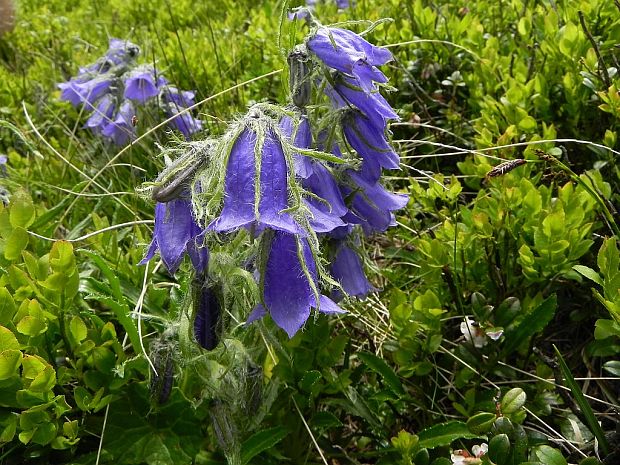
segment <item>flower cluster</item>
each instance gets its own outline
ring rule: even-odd
[[[241,232],[257,245],[251,263],[242,265],[256,277],[259,291],[258,302],[247,321],[252,322],[267,315],[291,337],[306,323],[313,310],[331,315],[344,311],[335,303],[346,296],[364,297],[374,289],[364,274],[362,236],[384,231],[395,223],[394,212],[407,204],[408,196],[389,192],[381,182],[382,169],[398,169],[400,159],[389,143],[388,123],[399,118],[379,91],[388,78],[376,67],[386,64],[392,57],[389,51],[375,46],[350,30],[318,26],[314,28],[305,43],[296,47],[289,57],[291,98],[292,104],[285,108],[263,103],[254,105],[219,138],[204,143],[205,156],[190,150],[178,159],[156,180],[152,195],[157,201],[154,238],[145,259],[150,259],[157,249],[170,272],[176,271],[185,253],[189,255],[197,275],[208,280],[206,240],[214,234],[226,239]],[[205,291],[197,308],[218,308],[211,294]],[[215,327],[215,319],[201,314],[198,326]],[[313,94],[313,88],[323,89],[328,101],[320,94]],[[203,282],[202,289],[212,288]]]
[[[306,0],[305,4],[305,8],[296,9],[288,15],[290,20],[297,19],[302,19],[310,17],[310,12],[314,11],[315,8],[319,0]],[[339,10],[343,10],[350,7],[352,3],[350,0],[335,0],[336,5]]]
[[[57,84],[61,92],[60,99],[69,102],[76,107],[83,106],[85,111],[90,115],[84,127],[119,146],[125,145],[136,136],[136,106],[157,106],[166,118],[176,117],[168,123],[171,127],[179,131],[187,138],[202,128],[202,122],[183,110],[193,105],[195,94],[191,91],[181,91],[174,87],[150,65],[139,65],[136,61],[140,51],[138,46],[127,41],[116,39],[111,39],[106,53],[93,64],[80,68],[78,75],[63,83]]]

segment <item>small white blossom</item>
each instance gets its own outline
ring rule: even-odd
[[[461,449],[452,451],[451,456],[451,460],[454,465],[476,465],[482,463],[481,457],[485,455],[488,451],[488,445],[485,443],[478,445],[474,445],[472,448],[473,455],[466,450]]]

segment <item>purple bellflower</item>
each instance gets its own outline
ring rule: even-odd
[[[161,91],[161,95],[166,103],[171,103],[181,108],[186,108],[193,105],[195,102],[195,91],[181,91],[175,87],[171,86],[164,86]]]
[[[399,157],[387,141],[385,136],[385,132],[374,126],[367,117],[357,111],[348,111],[343,119],[343,130],[347,141],[356,152],[362,157],[363,161],[361,169],[361,175],[370,182],[377,182],[381,175],[382,168],[393,169],[399,169]]]
[[[125,86],[124,97],[143,103],[159,94],[159,90],[157,84],[153,68],[147,66],[137,68],[131,71],[125,79]]]
[[[351,212],[344,217],[345,221],[355,224],[360,224],[365,233],[369,235],[374,232],[382,232],[386,231],[388,227],[395,225],[394,211],[401,209],[408,203],[409,197],[405,194],[396,194],[388,192],[380,183],[372,183],[367,181],[359,174],[353,171],[348,171],[347,174],[356,186],[355,191],[347,187],[343,187],[343,193],[347,196],[353,194],[353,199],[351,203]]]
[[[294,146],[299,148],[306,149],[311,147],[312,143],[312,135],[310,126],[307,118],[305,115],[301,115],[301,121],[295,134],[294,140],[291,141]],[[294,167],[296,176],[304,179],[308,177],[312,174],[312,166],[310,158],[300,153],[294,153]],[[283,134],[290,140],[295,129],[292,118],[286,116],[281,119],[279,126]]]
[[[346,294],[350,296],[364,297],[369,293],[375,290],[366,277],[364,271],[360,258],[356,252],[350,248],[346,241],[336,241],[335,253],[330,266],[330,271],[333,278],[337,280]],[[341,297],[341,292],[335,291],[336,298]]]
[[[315,35],[308,40],[307,45],[308,49],[316,55],[326,66],[351,76],[356,85],[368,93],[373,91],[373,81],[380,82],[387,82],[387,78],[376,67],[387,63],[393,59],[392,54],[386,49],[372,45],[356,33],[345,29],[322,27],[317,30]]]
[[[155,210],[155,224],[153,238],[148,250],[140,264],[144,264],[154,257],[155,252],[159,251],[162,260],[170,273],[175,273],[179,267],[186,252],[190,257],[191,261],[198,274],[202,273],[206,268],[209,256],[207,247],[203,247],[204,231],[196,222],[193,217],[190,202],[185,199],[177,199],[166,203],[157,203]]]
[[[68,101],[73,105],[77,106],[84,103],[93,104],[103,95],[109,92],[114,79],[106,75],[102,75],[89,80],[84,80],[80,78],[76,78],[64,83],[57,84],[61,92],[61,99]]]
[[[352,105],[358,108],[369,120],[374,127],[384,130],[389,120],[398,120],[400,119],[394,110],[380,93],[375,85],[370,93],[363,92],[350,78],[342,75],[338,76],[334,88],[330,85],[326,85],[325,92],[332,101],[332,105],[336,108],[345,108]]]
[[[179,115],[179,114],[182,109],[175,104],[171,103],[166,105],[164,111],[167,117],[177,116],[168,123],[173,128],[179,131],[188,139],[195,133],[201,130],[203,125],[202,121],[193,117],[190,112],[186,112]]]
[[[288,232],[292,234],[307,234],[286,210],[289,206],[288,168],[281,142],[272,127],[266,127],[260,135],[256,133],[253,124],[247,124],[237,137],[230,153],[227,163],[224,189],[225,193],[223,208],[219,216],[208,226],[209,230],[226,232],[241,228],[255,228],[257,233],[266,228]],[[260,150],[260,175],[257,181],[256,165],[256,150]],[[261,147],[257,147],[259,135],[263,142]],[[255,126],[261,126],[260,121]]]
[[[116,100],[111,94],[106,94],[97,102],[91,115],[87,121],[85,126],[95,133],[101,133],[106,126],[112,123],[112,118],[116,109]]]
[[[157,76],[153,67],[148,65],[136,66],[135,59],[139,53],[139,48],[130,42],[118,39],[111,39],[106,54],[90,65],[80,68],[78,75],[67,82],[57,84],[61,92],[60,99],[70,102],[75,108],[85,104],[87,112],[93,111],[84,127],[89,128],[94,133],[110,140],[117,145],[124,145],[135,136],[135,129],[131,123],[136,112],[134,105],[148,105],[152,103],[161,103],[160,109],[169,117],[177,114],[194,103],[195,94],[191,91],[181,91],[174,87],[167,85],[168,81],[162,76]],[[202,128],[202,121],[193,118],[189,112],[170,121],[170,126],[182,132],[187,138]],[[125,102],[119,105],[124,96]]]
[[[129,140],[135,138],[135,128],[132,122],[133,118],[135,115],[135,109],[131,101],[125,100],[121,105],[115,119],[104,127],[101,133],[106,137],[110,138],[118,146],[126,145]]]
[[[289,337],[293,337],[309,318],[311,308],[317,308],[321,312],[329,314],[345,312],[328,297],[319,294],[317,303],[317,270],[311,250],[307,240],[284,232],[277,231],[272,240],[264,274],[264,286],[263,299],[264,305],[260,304],[256,307],[248,319],[248,323],[265,316],[267,311],[278,326],[286,331]],[[303,265],[299,257],[303,257]]]

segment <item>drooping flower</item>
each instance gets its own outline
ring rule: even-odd
[[[386,139],[384,132],[374,126],[366,116],[355,110],[346,112],[343,121],[343,130],[347,141],[356,152],[362,157],[363,161],[361,168],[361,176],[371,182],[377,182],[380,178],[382,169],[399,169],[399,157]]]
[[[345,203],[341,192],[336,181],[330,171],[320,161],[311,161],[310,164],[312,174],[302,181],[302,186],[325,201],[325,202],[318,201],[324,211],[331,213],[338,217],[342,217],[347,213],[348,209]]]
[[[338,281],[347,295],[351,296],[364,297],[369,293],[375,290],[366,277],[360,258],[356,252],[348,245],[346,241],[336,241],[334,256],[331,261],[330,268],[331,275]]]
[[[293,337],[309,318],[312,307],[324,313],[343,313],[342,309],[328,297],[319,294],[317,303],[317,268],[307,239],[297,237],[291,234],[277,231],[274,235],[271,244],[264,274],[264,288],[263,299],[264,305],[257,306],[250,316],[247,322],[252,322],[268,313],[277,325],[286,331],[289,337]]]
[[[112,123],[112,118],[116,109],[116,100],[112,95],[108,94],[102,97],[97,103],[91,115],[84,126],[96,133],[101,133],[106,126]]]
[[[135,109],[131,101],[125,100],[121,105],[115,119],[104,127],[101,133],[112,140],[116,145],[121,146],[126,144],[131,139],[135,138],[135,128],[132,122],[135,115]]]
[[[180,108],[186,108],[194,104],[195,95],[195,91],[182,91],[173,86],[164,86],[161,91],[161,95],[163,99],[166,103],[171,103],[178,106]]]
[[[395,194],[388,191],[378,182],[374,183],[369,182],[357,173],[350,170],[346,173],[355,186],[354,189],[349,186],[343,186],[342,189],[345,196],[353,195],[350,208],[350,213],[346,215],[344,219],[350,223],[356,224],[360,224],[367,235],[376,232],[384,232],[389,227],[395,225],[395,221],[393,212],[406,206],[409,198],[406,194]]]
[[[251,110],[248,117],[248,122],[236,138],[227,162],[224,190],[225,194],[223,208],[218,218],[209,225],[207,229],[222,232],[226,232],[240,228],[254,228],[259,232],[266,228],[297,234],[307,234],[288,211],[289,205],[289,171],[281,142],[270,121],[265,120],[266,116],[259,115]],[[257,151],[260,158],[260,174],[257,181]]]
[[[208,261],[208,249],[202,245],[204,238],[204,231],[196,222],[193,217],[190,202],[185,199],[178,199],[165,203],[157,203],[155,210],[155,227],[152,241],[144,258],[139,264],[144,264],[152,258],[158,250],[166,267],[170,273],[175,273],[181,263],[185,253],[189,255],[193,265],[198,273],[202,273],[206,268]]]
[[[288,116],[282,118],[279,125],[281,131],[292,143],[296,147],[304,149],[310,148],[312,144],[312,132],[306,115],[301,115],[301,119],[293,138],[293,133],[295,129],[293,119]],[[294,168],[296,176],[304,179],[308,177],[312,174],[311,158],[299,153],[294,153]]]
[[[130,42],[118,39],[110,39],[109,47],[106,53],[95,62],[85,67],[80,68],[78,74],[67,82],[59,83],[58,87],[61,91],[60,100],[69,101],[75,108],[84,105],[87,113],[93,112],[84,127],[91,129],[95,134],[111,140],[117,145],[125,145],[135,134],[135,129],[130,124],[135,114],[135,105],[153,105],[159,103],[158,108],[169,117],[175,115],[193,104],[195,95],[193,91],[181,91],[175,87],[168,85],[168,81],[162,76],[157,75],[152,65],[136,65],[135,60],[139,53],[139,47]],[[182,132],[187,138],[202,128],[202,121],[195,119],[187,111],[170,122],[170,126]],[[125,96],[126,102],[119,106],[119,101]]]
[[[194,118],[190,112],[186,112],[179,114],[182,109],[173,103],[168,103],[164,109],[166,116],[170,117],[178,115],[168,123],[173,128],[178,130],[188,139],[195,133],[202,129],[203,123],[201,120]]]
[[[133,99],[141,103],[145,102],[149,99],[159,94],[159,90],[156,81],[153,68],[151,67],[140,67],[131,71],[125,79],[125,89],[124,94],[125,98]]]
[[[110,88],[114,81],[112,77],[102,75],[89,80],[84,80],[77,78],[71,80],[67,82],[58,84],[58,88],[61,89],[61,100],[69,101],[72,105],[77,106],[84,103],[93,104],[104,94],[109,92]]]
[[[326,85],[324,92],[327,94],[335,108],[345,108],[351,106],[357,107],[368,119],[370,123],[379,130],[385,130],[388,121],[400,119],[394,110],[382,95],[377,87],[373,85],[370,92],[364,92],[350,77],[342,76],[337,77],[336,82],[334,86]]]
[[[385,64],[393,59],[392,54],[386,49],[373,45],[354,32],[344,29],[328,27],[320,27],[315,34],[307,42],[308,49],[313,53],[328,67],[349,75],[354,80],[355,84],[368,93],[372,91],[374,86],[373,82],[386,82],[387,78],[375,67]]]

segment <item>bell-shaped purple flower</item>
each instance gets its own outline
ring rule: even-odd
[[[358,108],[368,119],[373,126],[381,130],[385,129],[389,120],[398,120],[400,119],[394,110],[380,93],[377,87],[373,86],[372,91],[368,93],[359,88],[351,78],[341,75],[337,80],[335,86],[326,85],[325,91],[335,108],[345,108],[352,105]]]
[[[361,169],[361,175],[370,182],[377,182],[381,175],[382,168],[391,169],[399,169],[399,157],[387,141],[385,136],[385,132],[374,126],[367,117],[357,111],[348,111],[343,119],[343,129],[347,141],[356,152],[362,157],[363,161]]]
[[[140,52],[140,48],[135,44],[126,40],[111,38],[109,41],[109,45],[108,50],[105,55],[105,58],[110,61],[115,65],[125,64],[130,62],[138,56]]]
[[[176,105],[178,108],[183,109],[193,105],[195,102],[195,91],[181,91],[177,88],[173,86],[165,86],[160,90],[160,94],[163,99],[165,103],[170,103]]]
[[[135,128],[132,122],[135,112],[133,104],[128,99],[122,103],[114,121],[106,125],[101,132],[103,136],[111,139],[118,146],[125,146],[129,140],[135,138]]]
[[[257,306],[250,316],[247,322],[251,322],[263,316],[268,312],[276,324],[287,332],[289,337],[293,337],[306,321],[310,315],[311,308],[317,308],[324,313],[343,313],[342,309],[330,299],[323,295],[319,295],[318,302],[314,289],[317,285],[317,268],[310,247],[306,239],[290,234],[277,231],[272,240],[264,274],[264,290],[263,299],[264,305]]]
[[[347,223],[360,224],[367,235],[373,232],[384,232],[389,227],[395,225],[394,216],[392,212],[405,207],[408,202],[409,197],[405,194],[396,194],[388,192],[380,183],[373,183],[369,182],[357,173],[352,171],[347,172],[356,187],[354,190],[349,187],[343,187],[344,196],[353,195],[353,199],[351,203],[351,212],[343,218]]]
[[[112,118],[116,109],[116,100],[112,95],[106,94],[98,101],[91,115],[87,121],[85,126],[95,133],[100,134],[106,126],[112,122]]]
[[[219,217],[207,227],[211,230],[225,232],[240,228],[249,228],[254,226],[258,233],[266,228],[288,232],[294,234],[307,234],[286,210],[289,206],[288,168],[281,143],[274,130],[267,128],[261,136],[263,143],[260,149],[260,175],[257,183],[256,157],[257,133],[250,127],[245,127],[235,141],[228,159],[226,170],[224,205]],[[256,209],[256,197],[259,202]]]
[[[124,94],[125,98],[132,99],[142,103],[159,94],[159,91],[153,69],[152,67],[139,67],[129,73],[124,82],[125,86]]]
[[[178,115],[168,123],[173,128],[180,131],[188,140],[194,132],[195,133],[202,129],[203,123],[201,120],[193,118],[190,112],[179,114],[182,109],[173,103],[168,103],[165,109],[166,116],[171,117],[171,116]]]
[[[301,115],[301,120],[294,137],[292,144],[296,147],[304,149],[312,147],[312,134],[308,119],[305,115]],[[312,170],[311,159],[303,154],[295,153],[294,155],[294,168],[296,176],[304,179],[308,177],[312,174]],[[290,140],[295,129],[294,126],[293,121],[290,117],[286,116],[281,119],[279,126],[283,134]]]
[[[371,44],[354,32],[345,29],[322,27],[307,42],[308,49],[312,52],[327,66],[347,74],[353,78],[358,86],[366,92],[371,92],[373,88],[373,81],[380,82],[387,82],[386,77],[376,67],[392,60],[392,54],[386,49],[375,46]]]
[[[330,267],[330,271],[334,279],[338,281],[347,295],[351,296],[364,297],[369,293],[375,290],[366,277],[363,268],[360,258],[356,252],[350,248],[346,241],[337,241],[334,257],[331,262]]]
[[[311,166],[312,174],[306,179],[302,181],[302,185],[305,189],[322,198],[325,202],[318,202],[318,204],[323,205],[323,210],[329,212],[338,217],[345,215],[349,209],[346,206],[342,195],[336,181],[330,171],[319,161],[312,161]],[[329,204],[326,207],[325,203]]]
[[[103,75],[89,80],[85,80],[81,78],[75,78],[65,83],[57,84],[61,92],[60,100],[69,101],[72,105],[77,106],[82,103],[87,103],[93,105],[103,94],[108,93],[115,79],[110,76]]]
[[[208,263],[208,249],[203,246],[204,232],[193,218],[190,201],[183,199],[177,199],[166,203],[157,203],[155,210],[155,227],[152,241],[146,254],[140,264],[144,264],[154,256],[155,252],[159,251],[162,260],[170,273],[175,273],[180,265],[185,253],[188,254],[197,273],[201,273],[205,270]]]

